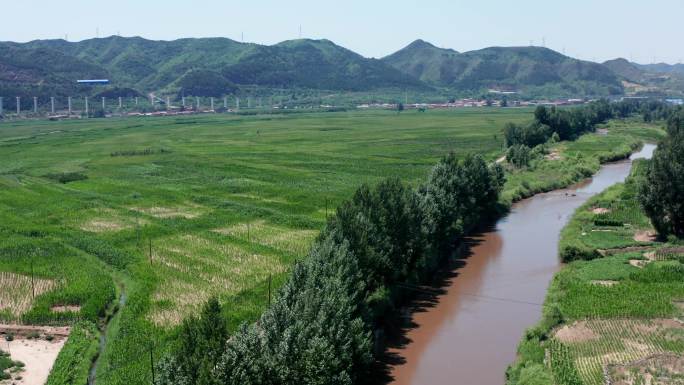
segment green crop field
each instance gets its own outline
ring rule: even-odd
[[[198,310],[211,294],[220,297],[230,330],[257,319],[286,277],[294,261],[306,257],[307,249],[339,202],[350,197],[358,186],[392,176],[417,184],[440,158],[453,150],[460,158],[469,153],[480,153],[492,162],[503,153],[503,126],[508,122],[524,123],[532,118],[531,109],[486,109],[417,112],[372,111],[250,116],[216,115],[157,118],[99,119],[52,122],[6,122],[0,125],[0,264],[0,280],[12,289],[12,295],[0,295],[0,321],[45,324],[81,322],[58,360],[50,384],[82,381],[87,371],[82,362],[95,358],[96,335],[93,324],[110,319],[105,335],[107,342],[95,365],[99,384],[133,384],[149,380],[149,353],[158,358],[181,321]],[[634,121],[612,125],[609,135],[588,134],[576,142],[555,144],[551,149],[560,159],[539,159],[526,169],[510,170],[503,203],[540,191],[564,186],[597,171],[600,162],[628,152],[648,126]],[[29,284],[33,273],[36,294]]]
[[[85,319],[95,322],[113,311],[110,305],[118,295],[120,308],[107,332],[108,344],[97,365],[99,383],[137,383],[147,364],[131,357],[147,357],[151,342],[163,347],[164,340],[182,319],[197,310],[209,296],[215,293],[226,306],[226,316],[233,331],[242,322],[255,320],[268,303],[269,280],[273,291],[283,282],[294,260],[303,258],[329,213],[362,183],[373,183],[391,175],[416,183],[439,158],[453,150],[461,157],[470,152],[482,153],[492,160],[502,152],[502,128],[507,121],[521,122],[531,118],[530,109],[474,109],[457,111],[403,112],[362,112],[249,116],[210,115],[174,118],[103,119],[50,122],[5,122],[0,127],[0,279],[12,292],[1,294],[0,320],[7,322],[62,323]],[[83,352],[90,343],[80,336],[64,354]],[[36,279],[35,299],[29,283],[32,271]],[[59,359],[57,372],[64,373],[59,362],[73,362],[73,356]],[[56,306],[70,306],[71,311],[57,311]]]

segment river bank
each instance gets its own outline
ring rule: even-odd
[[[594,197],[577,209],[568,225],[561,234],[561,254],[566,258],[570,256],[580,258],[563,266],[553,279],[544,304],[544,315],[540,323],[526,333],[519,346],[519,358],[508,372],[509,384],[530,384],[533,378],[540,378],[560,384],[574,384],[595,385],[604,384],[677,383],[683,377],[684,327],[681,302],[684,297],[684,249],[679,245],[659,242],[639,235],[654,232],[650,222],[634,199],[637,191],[637,180],[644,170],[643,163],[637,163],[626,182],[611,187]],[[565,250],[570,246],[581,248],[585,252],[568,254]]]
[[[524,196],[570,184],[600,170],[591,180],[564,190],[541,194],[514,204],[509,215],[500,220],[494,228],[473,236],[468,240],[472,246],[467,256],[454,264],[445,281],[447,286],[442,293],[431,295],[429,301],[417,300],[411,310],[405,310],[404,326],[408,331],[390,348],[388,361],[395,364],[389,374],[396,384],[450,384],[457,378],[464,383],[503,384],[506,367],[516,358],[516,344],[525,329],[539,320],[547,285],[560,265],[557,258],[558,234],[577,207],[608,186],[621,181],[629,175],[630,161],[601,166],[602,162],[615,159],[618,152],[629,154],[645,132],[636,127],[612,121],[606,133],[586,135],[574,142],[559,143],[553,150],[556,156],[544,160],[533,169],[513,174],[507,184],[505,199],[516,201]],[[647,146],[639,152],[647,155],[651,148]]]

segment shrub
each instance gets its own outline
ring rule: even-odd
[[[62,173],[54,173],[46,175],[47,178],[58,182],[64,184],[71,182],[84,180],[88,179],[87,175],[79,172],[64,172]]]
[[[561,260],[564,262],[569,262],[579,260],[590,260],[595,259],[601,257],[597,250],[591,247],[586,246],[577,244],[572,244],[570,245],[563,245],[560,252]]]

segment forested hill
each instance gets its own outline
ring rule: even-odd
[[[601,64],[574,59],[549,49],[540,47],[493,47],[461,53],[448,49],[439,48],[418,39],[400,51],[381,59],[386,63],[406,73],[423,80],[431,85],[464,90],[473,90],[485,88],[524,91],[529,93],[585,95],[605,95],[622,93],[622,84],[613,72]]]
[[[171,41],[152,41],[137,37],[127,38],[113,36],[76,42],[60,40],[40,40],[22,44],[6,42],[0,43],[0,93],[6,96],[29,95],[33,92],[64,94],[74,92],[75,81],[80,78],[107,77],[115,87],[130,87],[142,92],[153,91],[170,91],[200,96],[218,96],[232,93],[236,86],[259,86],[277,88],[302,88],[353,91],[362,91],[389,88],[428,90],[430,87],[378,60],[366,58],[326,40],[292,40],[269,46],[238,42],[224,38],[183,39]]]
[[[112,80],[107,95],[116,96],[112,89],[125,89],[125,97],[136,92],[146,94],[150,92],[194,96],[217,96],[234,94],[245,88],[294,89],[313,89],[343,92],[360,91],[407,90],[425,92],[438,92],[456,95],[480,95],[490,89],[519,92],[525,97],[590,97],[616,95],[624,93],[623,81],[640,82],[645,86],[667,91],[684,88],[683,66],[663,64],[644,66],[619,60],[601,64],[574,59],[543,47],[493,47],[466,52],[437,47],[425,41],[417,40],[401,50],[382,59],[367,58],[326,40],[303,39],[286,41],[271,46],[239,42],[225,38],[197,38],[168,41],[155,41],[142,38],[113,36],[74,42],[59,40],[39,40],[26,43],[0,42],[0,97],[62,96],[92,93],[91,88],[77,88],[76,79],[107,78]]]
[[[658,64],[650,64],[644,65],[631,62],[623,58],[619,58],[602,63],[617,75],[622,80],[629,82],[627,91],[631,89],[636,93],[645,95],[660,94],[681,96],[684,95],[684,65],[680,64],[671,65],[662,63]]]

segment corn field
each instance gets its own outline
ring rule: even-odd
[[[614,319],[610,320],[587,320],[582,325],[591,331],[584,339],[562,342],[573,362],[582,381],[586,385],[599,385],[604,383],[604,368],[609,365],[629,363],[656,354],[672,353],[679,354],[684,353],[684,324],[672,319],[653,319],[649,320],[627,319]],[[577,327],[576,323],[569,328]]]
[[[650,226],[648,220],[642,212],[638,202],[634,200],[627,201],[621,200],[612,203],[606,207],[607,211],[602,213],[594,214],[593,221],[595,226],[629,226],[639,228]]]

